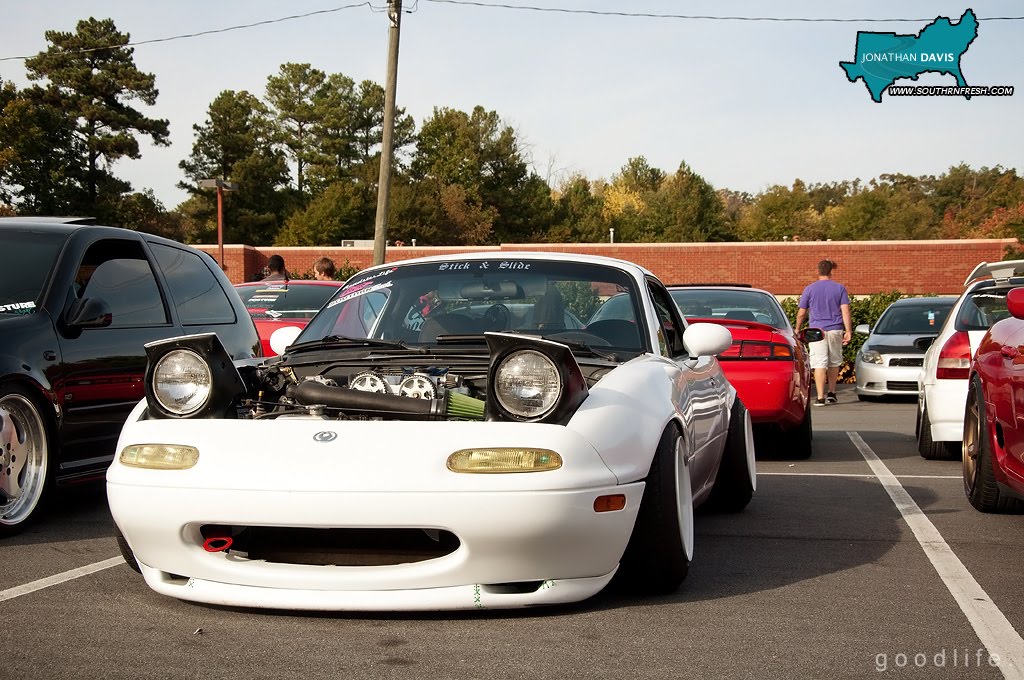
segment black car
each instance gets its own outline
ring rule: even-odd
[[[144,397],[145,343],[170,337],[216,332],[234,360],[262,356],[256,328],[225,274],[208,254],[174,241],[125,229],[94,225],[83,219],[1,218],[0,223],[0,423],[0,535],[13,532],[29,521],[54,484],[101,477],[114,456],[117,438],[128,414]]]

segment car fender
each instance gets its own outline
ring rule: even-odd
[[[680,391],[687,388],[686,382],[670,374],[681,371],[678,366],[666,360],[648,355],[643,355],[609,372],[591,389],[589,395],[566,425],[590,441],[620,484],[644,479],[648,473],[654,454],[666,425],[673,421],[677,422],[688,441],[692,442],[693,433],[692,424],[673,405],[681,402]]]

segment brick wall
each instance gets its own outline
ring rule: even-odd
[[[389,262],[423,256],[475,252],[546,251],[601,255],[629,260],[646,267],[667,283],[726,282],[748,283],[781,296],[799,294],[804,286],[816,277],[816,263],[823,258],[832,259],[839,266],[832,277],[845,284],[853,296],[898,290],[906,294],[959,294],[965,276],[981,261],[1002,260],[1007,247],[1017,243],[1011,239],[993,240],[888,241],[656,244],[507,244],[491,247],[388,247],[386,256]],[[372,264],[372,248],[298,247],[283,248],[224,245],[227,276],[234,282],[251,281],[265,265],[270,254],[280,254],[285,260],[287,269],[294,274],[309,272],[320,257],[331,257],[339,267],[346,263],[361,269]],[[217,258],[218,246],[198,246]]]

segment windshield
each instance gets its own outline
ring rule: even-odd
[[[608,299],[626,300],[628,308],[638,306],[634,281],[620,269],[595,264],[534,260],[507,260],[498,258],[484,260],[458,260],[398,266],[355,276],[314,318],[295,342],[299,344],[334,336],[396,340],[412,344],[429,344],[458,341],[457,336],[472,336],[465,341],[481,342],[480,336],[487,331],[510,331],[539,335],[566,342],[644,352],[644,334],[633,321],[617,317],[585,324]]]
[[[336,285],[305,284],[293,281],[268,282],[255,286],[241,286],[236,288],[246,308],[254,319],[288,320],[295,319],[311,319],[332,296],[342,284]]]
[[[912,335],[933,334],[937,335],[950,311],[955,300],[951,299],[927,304],[891,305],[878,321],[873,333],[877,335]]]
[[[41,302],[42,293],[48,279],[54,269],[56,260],[68,234],[41,233],[37,231],[4,229],[0,234],[0,251],[12,254],[0,269],[0,314],[16,315],[33,313]]]
[[[698,288],[690,289],[674,289],[670,291],[672,296],[684,316],[690,318],[716,318],[745,321],[754,321],[770,325],[775,328],[784,329],[789,328],[790,324],[777,300],[772,296],[762,292],[753,290],[733,290]]]

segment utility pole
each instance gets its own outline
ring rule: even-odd
[[[378,188],[378,198],[375,223],[375,231],[373,261],[374,265],[383,264],[385,260],[393,151],[393,141],[400,29],[402,10],[402,0],[389,0],[388,16],[390,21],[387,75],[385,90],[383,133]]]

